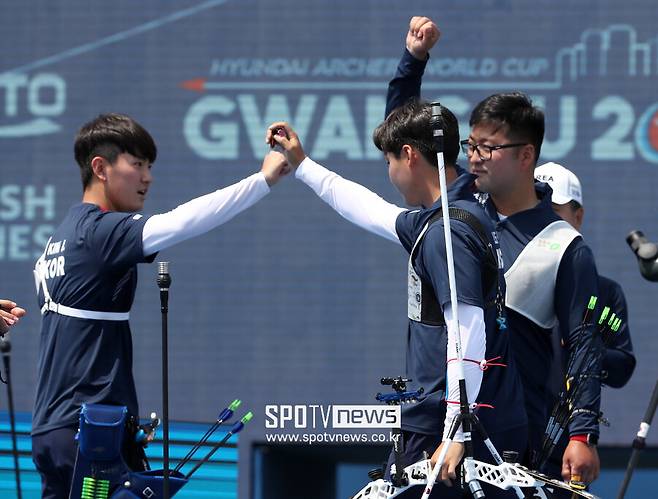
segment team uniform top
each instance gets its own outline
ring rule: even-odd
[[[38,363],[36,398],[33,419],[33,435],[76,424],[82,402],[126,405],[131,414],[138,415],[137,397],[132,372],[132,340],[128,320],[93,320],[68,316],[57,313],[46,313],[43,318]],[[152,261],[155,255],[146,258],[143,253],[142,232],[147,217],[130,213],[104,212],[95,204],[81,203],[72,207],[51,238],[45,253],[47,287],[53,302],[77,309],[116,313],[129,312],[133,301],[137,282],[137,263]],[[39,291],[39,305],[45,304],[43,290]]]
[[[591,296],[598,296],[598,278],[593,254],[581,237],[576,237],[566,249],[559,264],[554,286],[554,311],[559,323],[559,331],[570,354],[581,359],[587,344],[579,341],[579,334],[592,334],[592,326],[582,332],[580,328],[585,310]],[[508,308],[508,322],[514,354],[523,382],[526,407],[531,427],[544,430],[550,409],[546,406],[547,374],[553,364],[553,351],[551,345],[551,328],[543,327],[524,315]],[[493,202],[486,200],[485,208],[491,218],[495,220],[506,270],[510,268],[527,245],[548,225],[562,219],[552,210],[550,186],[536,182],[535,186],[540,202],[534,208],[520,212],[500,220]],[[598,416],[600,404],[600,383],[594,378],[590,378],[584,390],[581,401],[570,425],[570,434],[598,433]]]
[[[500,357],[496,362],[508,365],[490,367],[484,373],[477,402],[494,405],[494,409],[478,408],[476,412],[489,432],[500,432],[525,425],[526,419],[517,371],[510,356],[507,332],[498,330],[496,323],[496,285],[483,292],[483,264],[489,250],[466,222],[450,219],[457,294],[457,302],[484,308],[486,339],[486,360]],[[413,389],[423,386],[426,396],[417,403],[404,405],[402,409],[402,429],[425,434],[442,433],[445,410],[447,328],[445,324],[435,325],[409,319],[407,332],[406,369],[407,376],[413,379]],[[443,223],[442,218],[429,225],[413,263],[416,272],[422,281],[430,283],[441,309],[449,308],[450,298]],[[491,240],[493,226],[473,195],[474,176],[458,169],[461,174],[448,188],[449,206],[465,210],[475,216]],[[402,212],[397,218],[396,231],[403,247],[409,252],[429,219],[441,208],[439,199],[434,205],[426,209]],[[501,283],[502,293],[505,286]]]

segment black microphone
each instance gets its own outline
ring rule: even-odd
[[[437,101],[431,103],[431,113],[430,126],[432,130],[433,136],[435,142],[437,153],[442,153],[444,148],[444,142],[443,144],[444,134],[443,127],[442,108],[441,104]]]
[[[172,281],[171,277],[169,273],[169,262],[158,262],[158,269],[157,284],[160,289],[161,309],[162,313],[166,313],[168,308],[168,295],[169,287]]]
[[[158,272],[157,283],[161,291],[168,291],[172,281],[171,277],[169,273],[169,262],[158,262]]]
[[[628,244],[637,257],[641,275],[646,279],[653,282],[658,282],[658,245],[647,240],[641,231],[635,230],[630,233],[626,239]]]

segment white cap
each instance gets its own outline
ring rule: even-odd
[[[534,176],[536,180],[547,183],[553,189],[552,202],[559,205],[568,204],[571,200],[578,202],[581,206],[583,205],[581,185],[579,179],[574,173],[563,166],[553,162],[549,162],[535,168]]]

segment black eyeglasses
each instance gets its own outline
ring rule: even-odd
[[[473,144],[468,139],[460,141],[462,151],[463,151],[469,159],[476,151],[481,161],[487,161],[491,159],[493,151],[507,148],[518,147],[528,145],[528,143],[517,143],[498,145],[491,146],[482,144]]]

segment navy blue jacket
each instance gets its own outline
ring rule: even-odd
[[[527,421],[523,403],[519,377],[510,352],[508,331],[499,331],[496,325],[496,308],[493,304],[497,289],[483,289],[483,263],[489,250],[469,225],[464,222],[450,219],[458,302],[483,308],[486,330],[486,359],[501,357],[497,362],[505,363],[508,367],[490,367],[485,371],[477,402],[494,405],[493,409],[483,408],[475,410],[490,434],[523,427]],[[442,434],[445,415],[446,361],[447,329],[445,325],[437,325],[409,319],[407,335],[406,373],[413,381],[412,389],[423,387],[424,395],[419,402],[402,406],[402,426],[405,430],[427,434]],[[448,280],[443,221],[443,217],[430,225],[419,245],[417,255],[413,261],[414,269],[422,281],[430,285],[442,311],[450,302],[450,288]],[[474,176],[458,168],[461,175],[448,187],[449,206],[466,210],[477,218],[492,245],[493,226],[473,195]],[[401,212],[396,221],[396,231],[403,247],[409,252],[427,222],[442,206],[438,199],[430,208]]]
[[[47,312],[42,319],[35,403],[33,414],[32,433],[39,434],[58,428],[77,425],[81,403],[96,403],[127,406],[131,414],[138,416],[138,401],[132,371],[132,339],[128,321],[83,319]],[[57,261],[61,270],[48,276],[47,287],[54,302],[69,307],[100,312],[129,312],[133,301],[137,280],[137,263],[152,261],[155,255],[145,257],[143,253],[142,232],[147,217],[130,213],[104,212],[95,204],[83,203],[73,206],[52,236],[50,251],[45,260]],[[40,307],[44,302],[43,291],[38,296]]]

